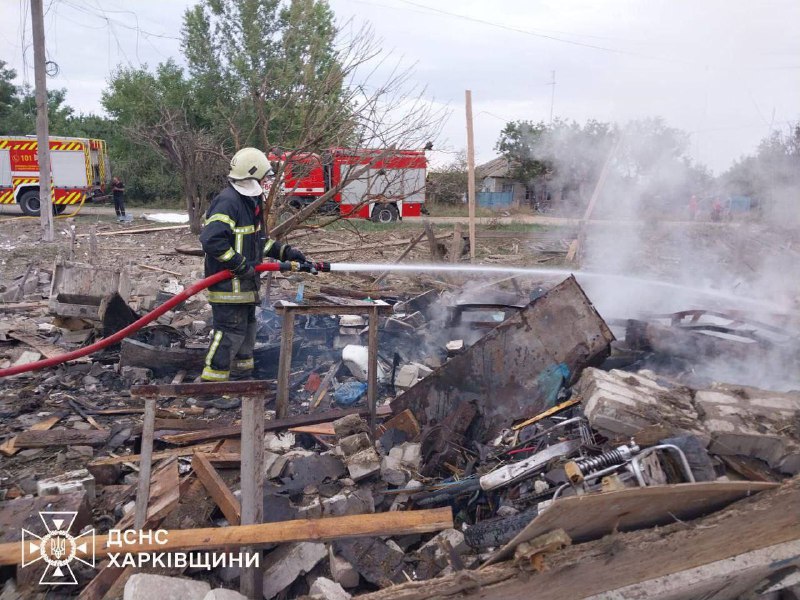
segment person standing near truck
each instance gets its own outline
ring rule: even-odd
[[[125,189],[124,184],[120,178],[115,175],[112,179],[112,193],[117,220],[119,222],[125,221],[126,213],[125,215],[124,193]]]

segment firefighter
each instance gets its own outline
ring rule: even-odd
[[[124,184],[120,178],[115,175],[112,179],[112,193],[114,204],[117,220],[119,222],[125,221],[126,217],[124,199],[124,195],[125,189]]]
[[[205,255],[205,277],[226,270],[233,271],[234,277],[211,286],[208,295],[212,310],[212,337],[201,378],[205,381],[225,381],[231,379],[245,379],[251,376],[254,366],[253,354],[257,328],[255,310],[259,300],[259,280],[254,268],[265,257],[286,261],[307,262],[303,253],[286,244],[267,239],[263,227],[263,192],[262,181],[272,173],[266,154],[255,148],[243,148],[236,153],[230,162],[229,183],[211,202],[200,239]]]

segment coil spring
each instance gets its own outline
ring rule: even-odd
[[[591,473],[610,466],[624,463],[627,459],[619,448],[613,450],[594,457],[577,460],[575,462],[578,467],[583,474]]]

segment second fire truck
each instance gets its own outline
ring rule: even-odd
[[[424,151],[333,148],[321,154],[310,153],[270,154],[270,161],[285,163],[281,190],[289,206],[297,210],[311,203],[333,188],[341,187],[321,209],[321,213],[333,214],[338,213],[350,218],[363,218],[382,223],[388,223],[406,217],[417,217],[421,215],[425,199],[425,192],[427,160]]]

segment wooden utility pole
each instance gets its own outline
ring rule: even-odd
[[[45,43],[42,0],[31,0],[31,11],[34,52],[35,91],[37,114],[38,159],[40,175],[39,187],[41,236],[43,241],[50,242],[54,241],[53,218],[51,200],[51,181],[48,114],[46,75]]]
[[[475,166],[474,143],[473,127],[472,104],[471,90],[465,90],[466,108],[467,138],[468,191],[469,221],[470,257],[472,262],[475,260],[475,211]]]

